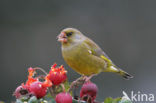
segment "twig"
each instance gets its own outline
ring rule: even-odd
[[[52,87],[50,87],[48,88],[50,93],[52,97],[55,97],[55,95],[54,91]]]
[[[61,86],[63,90],[63,92],[66,92],[64,84],[61,84]]]
[[[46,75],[48,74],[45,70],[39,67],[35,67],[34,69],[36,70],[40,70],[41,71]]]

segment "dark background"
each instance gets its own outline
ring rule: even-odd
[[[134,79],[127,81],[123,79],[119,76],[112,73],[102,73],[92,79],[98,86],[99,90],[97,99],[101,101],[105,98],[110,96],[115,97],[122,96],[122,91],[125,90],[129,96],[132,89],[136,94],[139,90],[142,93],[151,93],[156,95],[156,81],[155,57],[156,47],[155,49],[156,40],[156,1],[152,0],[82,0],[14,0],[1,0],[0,3],[0,72],[0,100],[8,102],[15,99],[12,94],[16,87],[27,80],[27,68],[31,66],[34,67],[38,66],[43,68],[47,71],[49,71],[51,65],[55,62],[60,65],[63,64],[68,71],[68,77],[69,81],[73,81],[80,76],[70,68],[67,65],[64,61],[61,55],[60,44],[57,40],[56,37],[60,32],[63,29],[67,27],[73,27],[78,29],[87,36],[93,39],[110,57],[117,65],[134,76]]]

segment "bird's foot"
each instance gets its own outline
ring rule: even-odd
[[[93,74],[89,76],[90,77],[84,76],[85,83],[86,82],[90,81],[92,77],[96,76],[98,74]]]
[[[72,82],[70,87],[69,92],[74,88],[76,88],[81,85],[84,84],[85,80],[85,76],[84,75],[74,81]]]
[[[72,82],[70,87],[69,92],[74,88],[80,87],[79,86],[84,84],[86,82],[90,81],[91,78],[97,75],[98,74],[92,74],[92,75],[88,77],[83,75],[79,78]]]

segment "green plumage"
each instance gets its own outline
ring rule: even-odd
[[[102,50],[97,44],[90,39],[85,36],[79,31],[75,29],[71,28],[68,28],[61,31],[67,34],[70,33],[72,33],[73,34],[68,37],[67,35],[67,42],[62,42],[62,54],[64,58],[64,59],[70,67],[80,74],[89,76],[93,74],[97,74],[101,72],[114,72],[119,74],[125,78],[127,79],[132,78],[132,76],[120,69],[113,63],[110,59]]]

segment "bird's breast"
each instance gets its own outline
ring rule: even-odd
[[[99,63],[100,62],[102,61],[95,60],[97,59],[90,55],[91,54],[87,51],[89,50],[81,43],[82,44],[77,44],[73,46],[67,47],[62,47],[62,54],[64,58],[64,59],[70,67],[80,74],[88,75],[95,74],[96,74],[102,71],[102,69],[104,66],[105,65],[100,63],[100,66]]]

